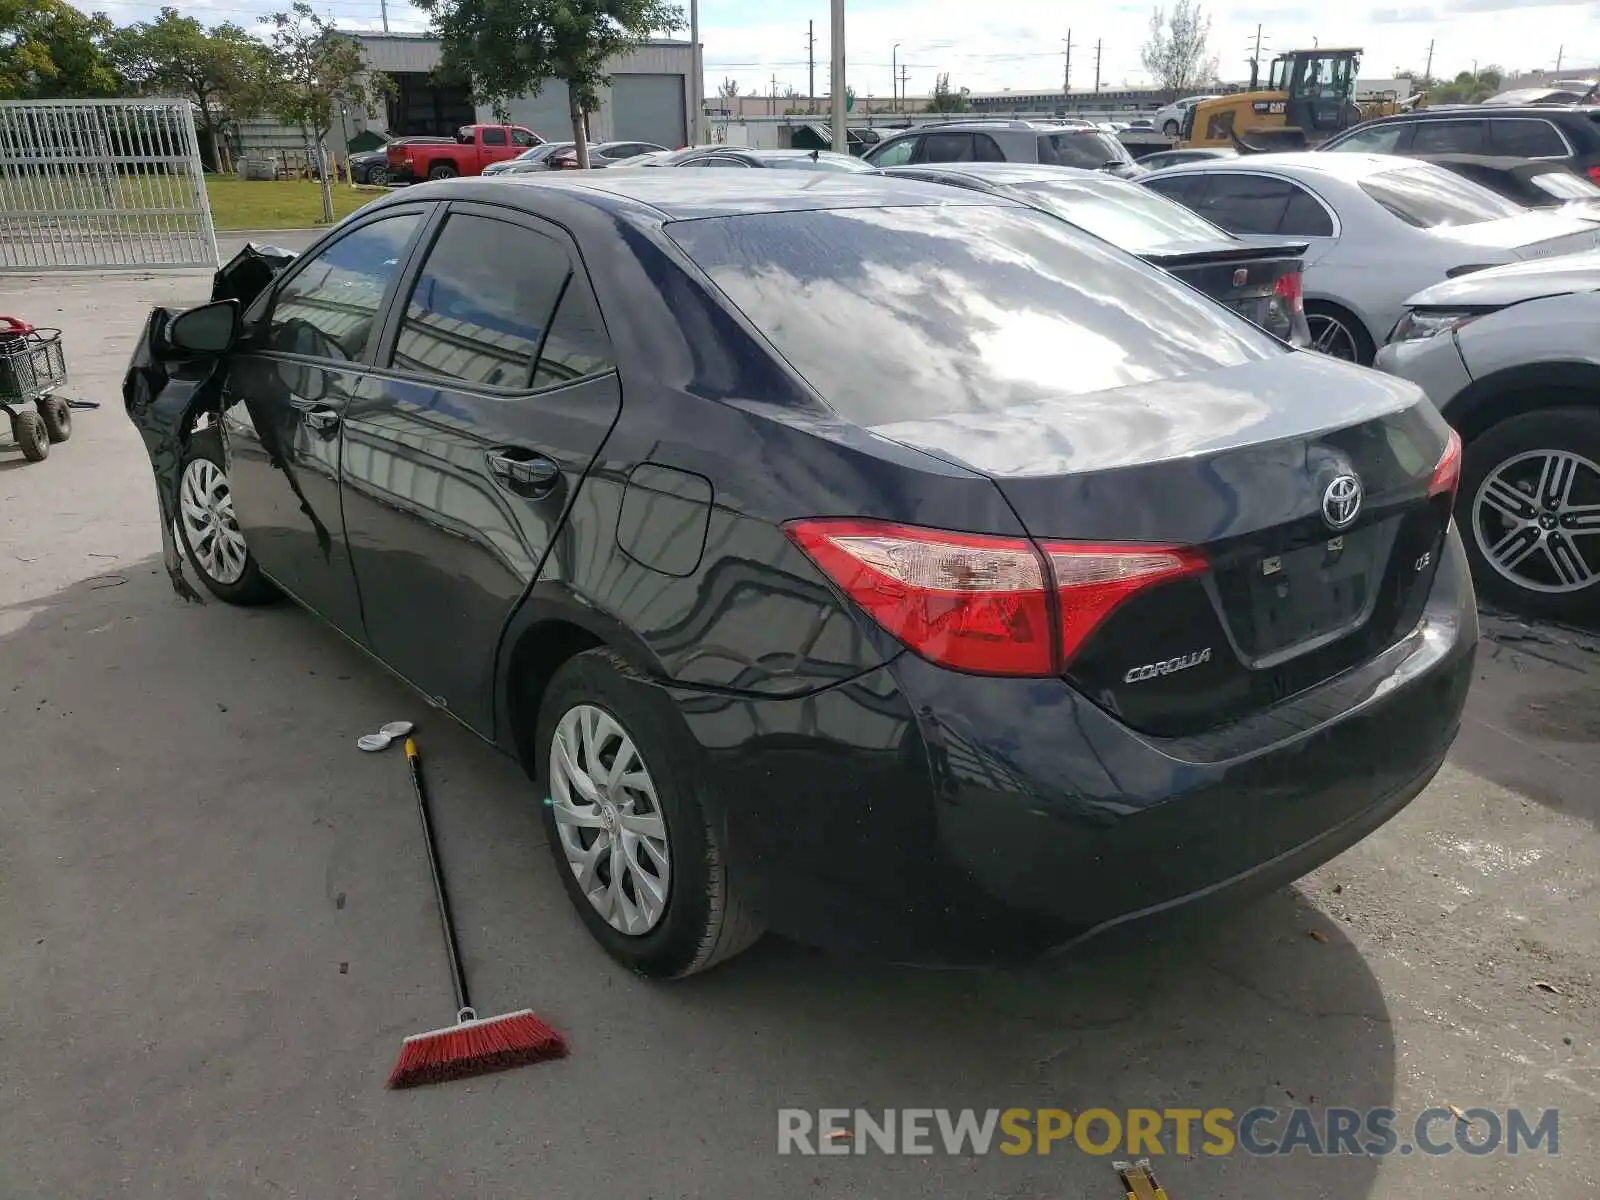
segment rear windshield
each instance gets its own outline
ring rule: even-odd
[[[1419,163],[1404,168],[1382,172],[1362,179],[1358,186],[1394,216],[1416,227],[1431,228],[1467,225],[1522,215],[1526,209],[1505,197],[1440,167]]]
[[[1044,399],[1197,374],[1289,352],[1282,343],[1160,271],[1052,217],[1020,207],[951,204],[756,214],[670,223],[666,231],[825,400],[845,418],[870,426],[961,412],[989,412]]]
[[[1099,169],[1112,162],[1123,163],[1133,161],[1129,152],[1113,134],[1097,130],[1088,129],[1059,133],[1038,135],[1038,159],[1041,163],[1092,169]]]
[[[857,159],[846,155],[824,153],[815,158],[808,154],[760,156],[760,161],[768,168],[814,171],[846,171],[868,172],[875,169]]]
[[[1593,200],[1600,197],[1600,188],[1587,179],[1567,171],[1551,171],[1532,176],[1531,181],[1534,186],[1549,195],[1565,200]]]
[[[1236,241],[1230,234],[1184,207],[1138,184],[1069,182],[1053,180],[1017,184],[1018,189],[1029,194],[1032,200],[1058,216],[1126,250],[1139,254],[1160,253]]]

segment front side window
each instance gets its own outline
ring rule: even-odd
[[[528,388],[536,355],[552,311],[570,272],[569,259],[560,244],[518,225],[469,214],[451,214],[428,255],[410,295],[394,349],[393,365],[396,369],[460,380],[468,384],[504,388]]]
[[[830,406],[848,419],[869,427],[957,413],[980,413],[1195,374],[1287,353],[1284,345],[1167,274],[1053,217],[1018,206],[950,204],[767,213],[671,222],[664,230]]]
[[[886,167],[904,165],[910,162],[915,145],[916,139],[908,137],[883,144],[869,157],[872,165],[878,167]]]
[[[267,335],[268,349],[350,362],[362,361],[375,328],[385,292],[399,270],[411,241],[424,219],[420,213],[409,213],[373,222],[354,230],[308,260],[275,295]]]
[[[510,133],[512,143],[520,147],[531,147],[540,144],[538,138],[530,131],[518,128],[513,128]]]
[[[1405,151],[1414,123],[1410,122],[1393,122],[1357,131],[1324,148],[1329,151],[1386,154],[1401,154]]]
[[[1520,215],[1526,211],[1522,206],[1486,188],[1432,164],[1418,163],[1401,169],[1382,172],[1360,180],[1360,189],[1394,216],[1415,227],[1430,228],[1466,225]]]

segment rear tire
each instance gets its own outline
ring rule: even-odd
[[[179,541],[205,587],[220,600],[245,608],[275,602],[282,593],[265,577],[245,544],[234,515],[222,444],[215,430],[204,430],[194,434],[180,477],[176,527]],[[220,545],[221,539],[231,543],[225,551]]]
[[[387,186],[390,182],[387,168],[377,165],[369,170],[367,178],[368,184],[375,186]]]
[[[25,460],[32,462],[42,461],[49,456],[50,440],[44,420],[37,411],[20,411],[12,419],[13,436]]]
[[[546,792],[543,819],[551,854],[562,883],[589,932],[613,958],[644,976],[667,979],[693,975],[739,953],[759,938],[761,931],[737,900],[729,875],[720,832],[713,826],[703,802],[705,787],[691,738],[676,707],[662,690],[649,684],[608,648],[595,648],[572,657],[556,671],[540,703],[535,745],[535,775]],[[640,888],[665,893],[664,907],[643,902]],[[552,780],[552,755],[559,736],[564,756]],[[629,933],[612,922],[637,928]],[[659,839],[644,830],[660,829]],[[620,849],[608,851],[614,837]]]
[[[438,180],[456,177],[461,173],[455,165],[448,163],[439,163],[431,167],[426,175],[429,180]]]
[[[1600,409],[1563,408],[1528,411],[1494,425],[1466,445],[1456,515],[1478,592],[1493,603],[1524,614],[1571,622],[1592,621],[1600,609]],[[1582,515],[1550,509],[1539,501],[1540,482],[1568,478],[1564,507],[1590,509]],[[1537,542],[1515,538],[1519,527],[1542,535]],[[1560,464],[1565,476],[1554,474],[1554,464]],[[1584,571],[1592,575],[1588,583],[1580,583]]]
[[[65,398],[53,395],[44,397],[37,401],[36,407],[43,422],[50,442],[60,443],[70,439],[72,424],[71,407]]]
[[[1305,311],[1312,338],[1311,349],[1345,361],[1351,361],[1363,366],[1371,366],[1375,358],[1376,349],[1371,338],[1360,321],[1349,311],[1336,304],[1320,301],[1305,303]],[[1323,348],[1325,342],[1330,348]]]

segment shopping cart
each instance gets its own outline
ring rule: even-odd
[[[10,419],[12,436],[27,461],[40,461],[48,456],[50,444],[67,441],[71,431],[71,408],[66,398],[55,394],[67,381],[60,329],[37,328],[17,318],[0,316],[0,407]],[[33,412],[21,407],[32,403]]]

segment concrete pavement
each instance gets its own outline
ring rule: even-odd
[[[1157,1165],[1171,1200],[1255,1196],[1398,1200],[1503,1194],[1577,1200],[1600,1190],[1600,670],[1579,638],[1494,622],[1461,741],[1435,784],[1394,822],[1293,889],[1204,929],[1118,945],[1023,972],[927,973],[838,960],[770,940],[725,968],[680,985],[652,986],[613,966],[571,914],[544,848],[532,789],[517,768],[438,715],[312,618],[288,606],[249,611],[180,604],[159,574],[155,499],[145,456],[118,403],[119,373],[149,304],[203,299],[203,276],[0,279],[0,310],[65,328],[74,393],[105,402],[40,466],[0,447],[0,728],[6,741],[0,822],[0,1196],[11,1197],[856,1197],[1115,1197],[1110,1161],[1059,1146],[1051,1156],[777,1157],[778,1107],[1105,1107],[1389,1106],[1408,1119],[1429,1106],[1560,1108],[1561,1154],[1319,1159],[1166,1155]],[[568,1035],[571,1058],[479,1080],[398,1094],[382,1089],[402,1036],[448,1022],[451,1001],[403,761],[360,753],[353,738],[397,716],[419,721],[469,967],[485,1011],[531,1006]]]

